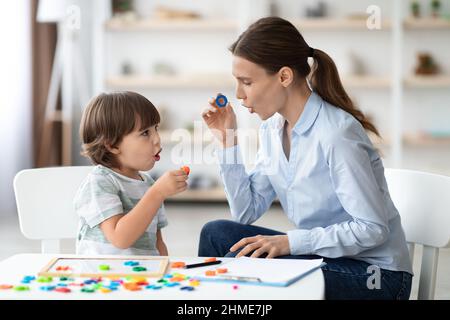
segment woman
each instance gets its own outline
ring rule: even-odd
[[[237,97],[251,113],[256,113],[263,121],[260,130],[260,144],[254,169],[248,175],[243,167],[236,135],[236,118],[231,105],[219,109],[214,107],[212,101],[202,115],[205,122],[220,140],[223,148],[218,151],[222,178],[234,221],[222,220],[207,223],[202,229],[199,247],[199,256],[241,256],[301,259],[323,257],[326,264],[323,268],[326,299],[408,299],[411,287],[412,269],[399,215],[389,195],[381,159],[368,137],[366,130],[378,135],[377,129],[354,105],[342,86],[335,64],[325,52],[310,48],[296,28],[289,22],[280,18],[271,17],[261,19],[250,26],[229,49],[233,55],[233,74],[237,81]],[[284,211],[296,228],[286,233],[250,225],[266,212],[277,196]],[[313,58],[312,70],[308,62],[308,57]]]

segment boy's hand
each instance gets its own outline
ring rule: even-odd
[[[187,188],[187,184],[186,180],[188,179],[188,175],[182,170],[175,170],[171,171],[168,171],[157,180],[152,188],[157,188],[160,194],[165,198],[176,194],[185,191]]]

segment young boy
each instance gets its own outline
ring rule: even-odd
[[[150,101],[141,95],[131,92],[119,92],[100,95],[92,99],[83,114],[80,127],[80,134],[83,145],[83,155],[89,157],[96,166],[81,185],[74,200],[75,209],[80,218],[77,246],[77,254],[161,255],[169,255],[160,230],[168,224],[164,211],[163,202],[167,197],[184,191],[187,187],[187,174],[182,170],[176,170],[164,173],[156,182],[145,172],[151,170],[160,158],[161,147],[158,126],[160,119],[159,113]]]

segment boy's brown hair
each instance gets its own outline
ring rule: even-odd
[[[83,113],[81,121],[79,134],[82,142],[82,150],[81,154],[89,158],[96,164],[100,164],[107,167],[120,168],[120,164],[114,155],[108,150],[108,146],[115,147],[122,141],[123,137],[136,129],[143,130],[159,123],[160,121],[160,116],[156,108],[150,101],[140,94],[134,92],[124,91],[126,92],[103,93],[93,98],[89,103]]]

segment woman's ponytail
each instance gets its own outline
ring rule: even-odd
[[[313,49],[313,55],[314,63],[313,63],[309,77],[310,82],[313,90],[317,92],[323,99],[331,104],[344,110],[349,113],[357,119],[365,129],[372,132],[378,136],[381,136],[376,128],[366,117],[363,112],[356,108],[352,101],[346,92],[341,81],[335,64],[329,55],[327,55],[324,51],[317,49]]]

